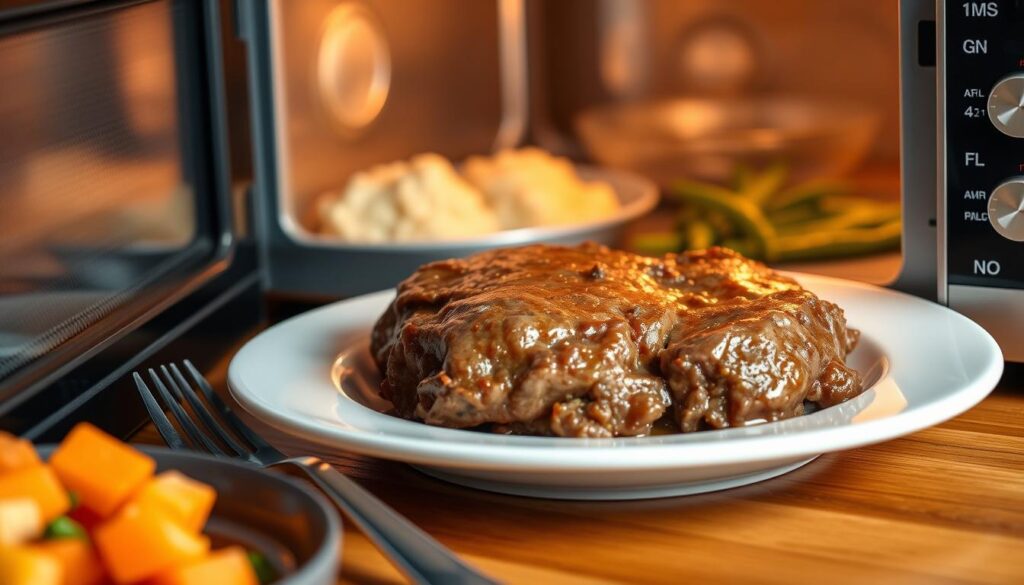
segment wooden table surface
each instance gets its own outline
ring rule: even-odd
[[[874,446],[823,456],[790,474],[749,486],[710,494],[634,502],[561,502],[500,495],[458,487],[426,476],[403,464],[354,455],[330,461],[475,566],[506,583],[683,583],[687,582],[804,583],[1024,583],[1024,386],[1018,373],[978,406],[955,419],[907,437]],[[361,534],[346,523],[339,583],[388,584],[404,580]],[[255,423],[261,432],[287,452],[299,454],[302,445]],[[142,442],[160,442],[151,426],[136,438]],[[222,389],[223,367],[209,374]]]

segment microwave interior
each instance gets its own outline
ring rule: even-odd
[[[457,165],[470,156],[531,145],[572,160],[639,171],[665,189],[678,177],[724,182],[736,169],[738,159],[757,170],[784,163],[793,181],[856,176],[858,192],[889,200],[899,198],[899,150],[900,23],[898,2],[737,2],[629,0],[575,1],[500,0],[493,2],[453,0],[407,2],[328,0],[311,2],[270,1],[239,4],[239,26],[250,74],[233,88],[250,99],[253,140],[231,140],[253,148],[255,185],[270,290],[303,295],[349,296],[393,286],[394,278],[377,279],[380,264],[398,264],[394,272],[410,272],[418,266],[378,250],[359,249],[322,233],[317,210],[361,171],[426,152],[438,153]],[[878,282],[891,282],[901,269],[898,252],[883,267],[854,265],[849,270],[874,273]],[[693,148],[660,147],[666,141],[693,143]],[[615,133],[633,128],[638,138]]]

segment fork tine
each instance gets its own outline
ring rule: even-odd
[[[182,407],[172,396],[170,392],[155,372],[151,367],[148,372],[159,393],[170,409],[173,416],[195,446],[200,446],[211,453],[219,455],[227,455],[222,449],[199,429]],[[172,385],[173,380],[167,379]]]
[[[175,364],[170,364],[170,369],[174,381],[183,395],[206,428],[240,456],[248,458],[252,451],[241,445],[217,421],[199,398],[194,390],[183,376]],[[167,368],[161,365],[161,371],[167,376]]]
[[[169,448],[176,450],[184,450],[188,448],[185,443],[163,411],[159,404],[139,373],[133,371],[133,378],[140,396],[149,415],[156,427],[159,433]]]
[[[275,449],[250,429],[224,402],[201,373],[195,367],[190,361],[186,359],[184,365],[193,380],[202,392],[208,403],[214,407],[229,426],[259,451]]]

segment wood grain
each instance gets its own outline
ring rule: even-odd
[[[907,437],[874,446],[827,455],[790,474],[758,484],[712,494],[636,502],[560,502],[491,494],[451,485],[426,476],[402,464],[354,455],[332,459],[334,464],[480,569],[507,583],[623,583],[738,582],[779,583],[1024,583],[1024,393],[1019,382],[1005,382],[991,397],[958,418]],[[361,534],[346,525],[339,583],[383,584],[404,582],[401,577]],[[300,453],[302,445],[252,421],[258,429],[286,451]],[[160,442],[151,426],[136,437],[140,442]],[[223,380],[223,368],[211,375],[215,382]]]

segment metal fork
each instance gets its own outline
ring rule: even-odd
[[[288,457],[259,437],[234,414],[214,391],[210,384],[189,361],[183,363],[192,381],[191,385],[176,364],[159,367],[159,374],[153,369],[148,370],[149,377],[158,394],[194,448],[222,456],[240,458],[265,467],[286,466],[299,469],[330,498],[361,531],[414,583],[493,584],[497,582],[481,574],[457,558],[453,553],[387,505],[328,464],[314,457]],[[133,372],[133,378],[147,410],[158,431],[170,448],[180,450],[190,449],[165,414],[154,394],[138,372]],[[227,453],[206,431],[213,434],[234,453]],[[199,420],[199,425],[189,414],[182,403],[187,404]],[[238,438],[244,439],[251,447],[244,446]],[[196,392],[195,387],[202,393],[205,403]]]

